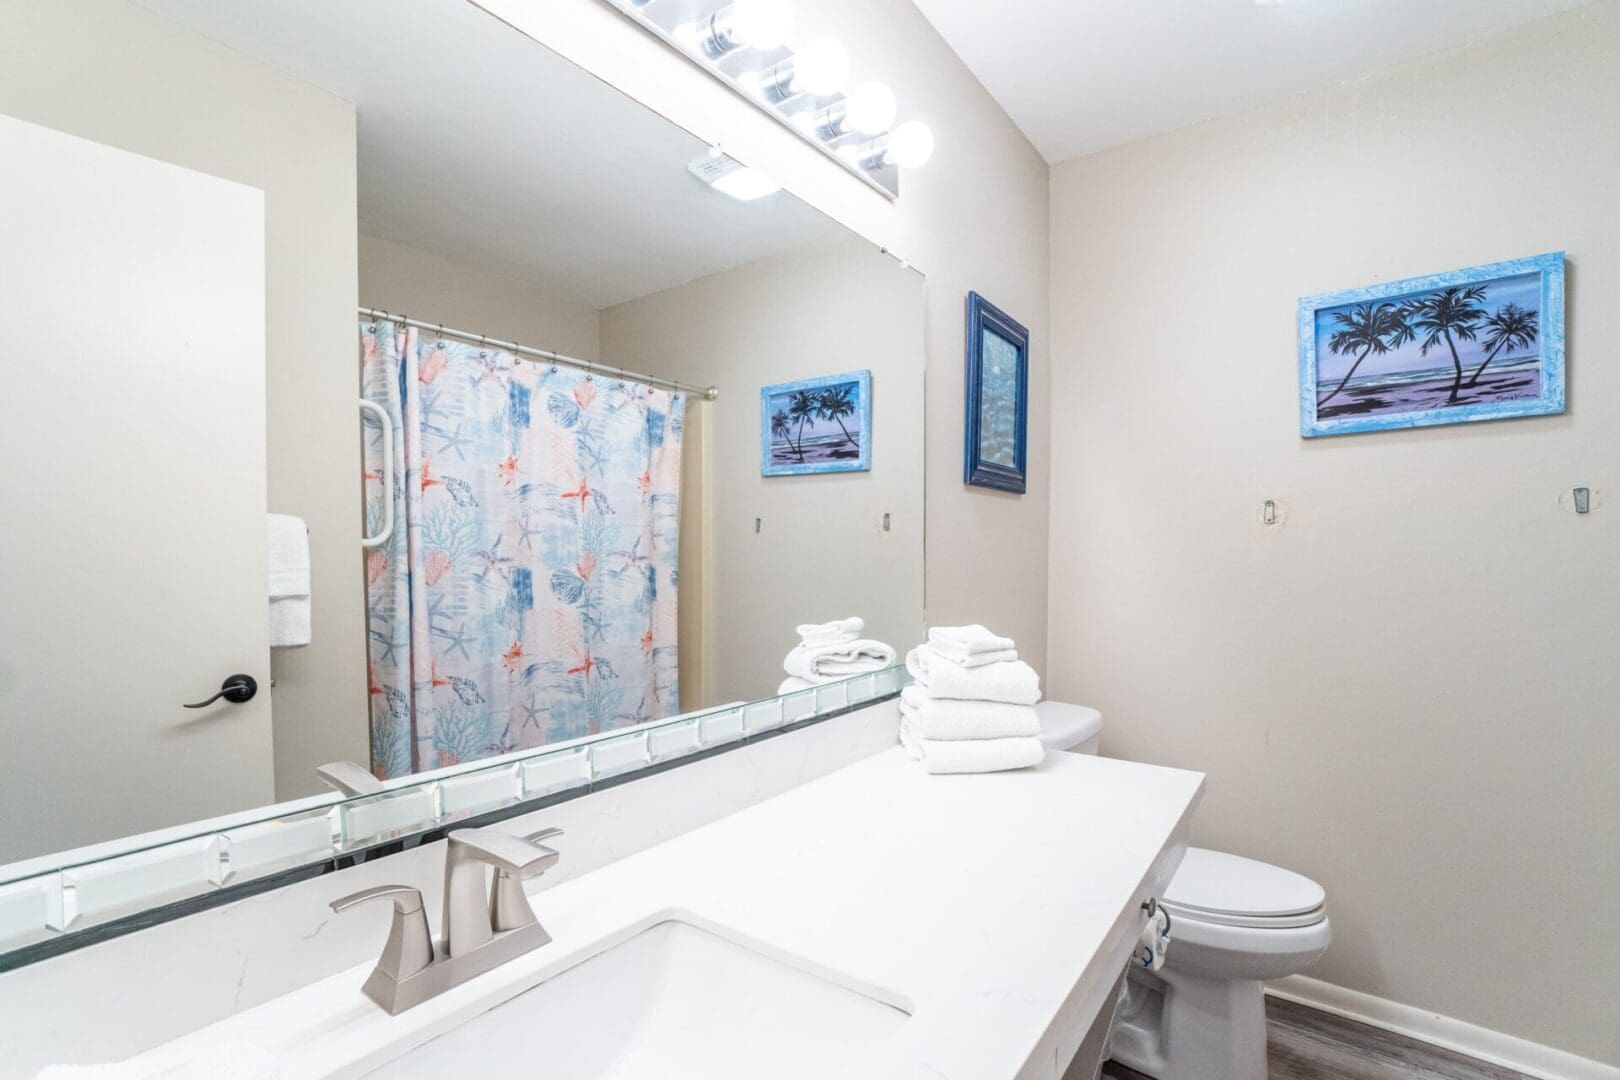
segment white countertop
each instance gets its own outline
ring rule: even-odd
[[[1079,755],[1053,754],[1037,769],[982,776],[925,776],[897,747],[572,881],[536,893],[533,903],[554,942],[394,1018],[359,993],[370,965],[351,969],[155,1049],[132,1062],[161,1071],[222,1045],[255,1046],[275,1056],[284,1080],[358,1076],[675,913],[729,930],[792,964],[866,984],[908,1004],[912,1015],[857,1074],[872,1080],[1056,1080],[1102,1003],[1135,943],[1141,899],[1164,888],[1180,857],[1190,816],[1202,793],[1202,774]],[[340,916],[382,944],[388,915],[377,905]],[[566,861],[569,839],[556,842]]]

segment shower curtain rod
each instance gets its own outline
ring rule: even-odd
[[[357,309],[360,315],[376,320],[387,321],[435,333],[440,337],[457,339],[471,343],[491,346],[509,351],[520,356],[614,376],[630,381],[684,391],[711,401],[718,398],[718,388],[714,386],[700,386],[680,381],[642,374],[545,350],[459,330],[362,306]]]

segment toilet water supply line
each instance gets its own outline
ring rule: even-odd
[[[1158,971],[1163,967],[1171,939],[1171,916],[1155,899],[1151,897],[1140,905],[1148,917],[1139,935],[1138,946],[1133,955],[1133,963],[1149,971]]]

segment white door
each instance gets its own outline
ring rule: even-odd
[[[264,199],[261,191],[0,115],[0,532],[0,748],[10,765],[0,798],[0,863],[273,802],[266,588]],[[238,672],[258,680],[258,694],[247,703],[186,710]]]

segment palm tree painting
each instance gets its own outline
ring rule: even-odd
[[[761,393],[761,473],[768,476],[870,470],[871,382],[870,371],[859,371],[763,387]]]
[[[1302,433],[1309,436],[1563,412],[1563,255],[1555,254],[1304,299],[1300,303]]]

